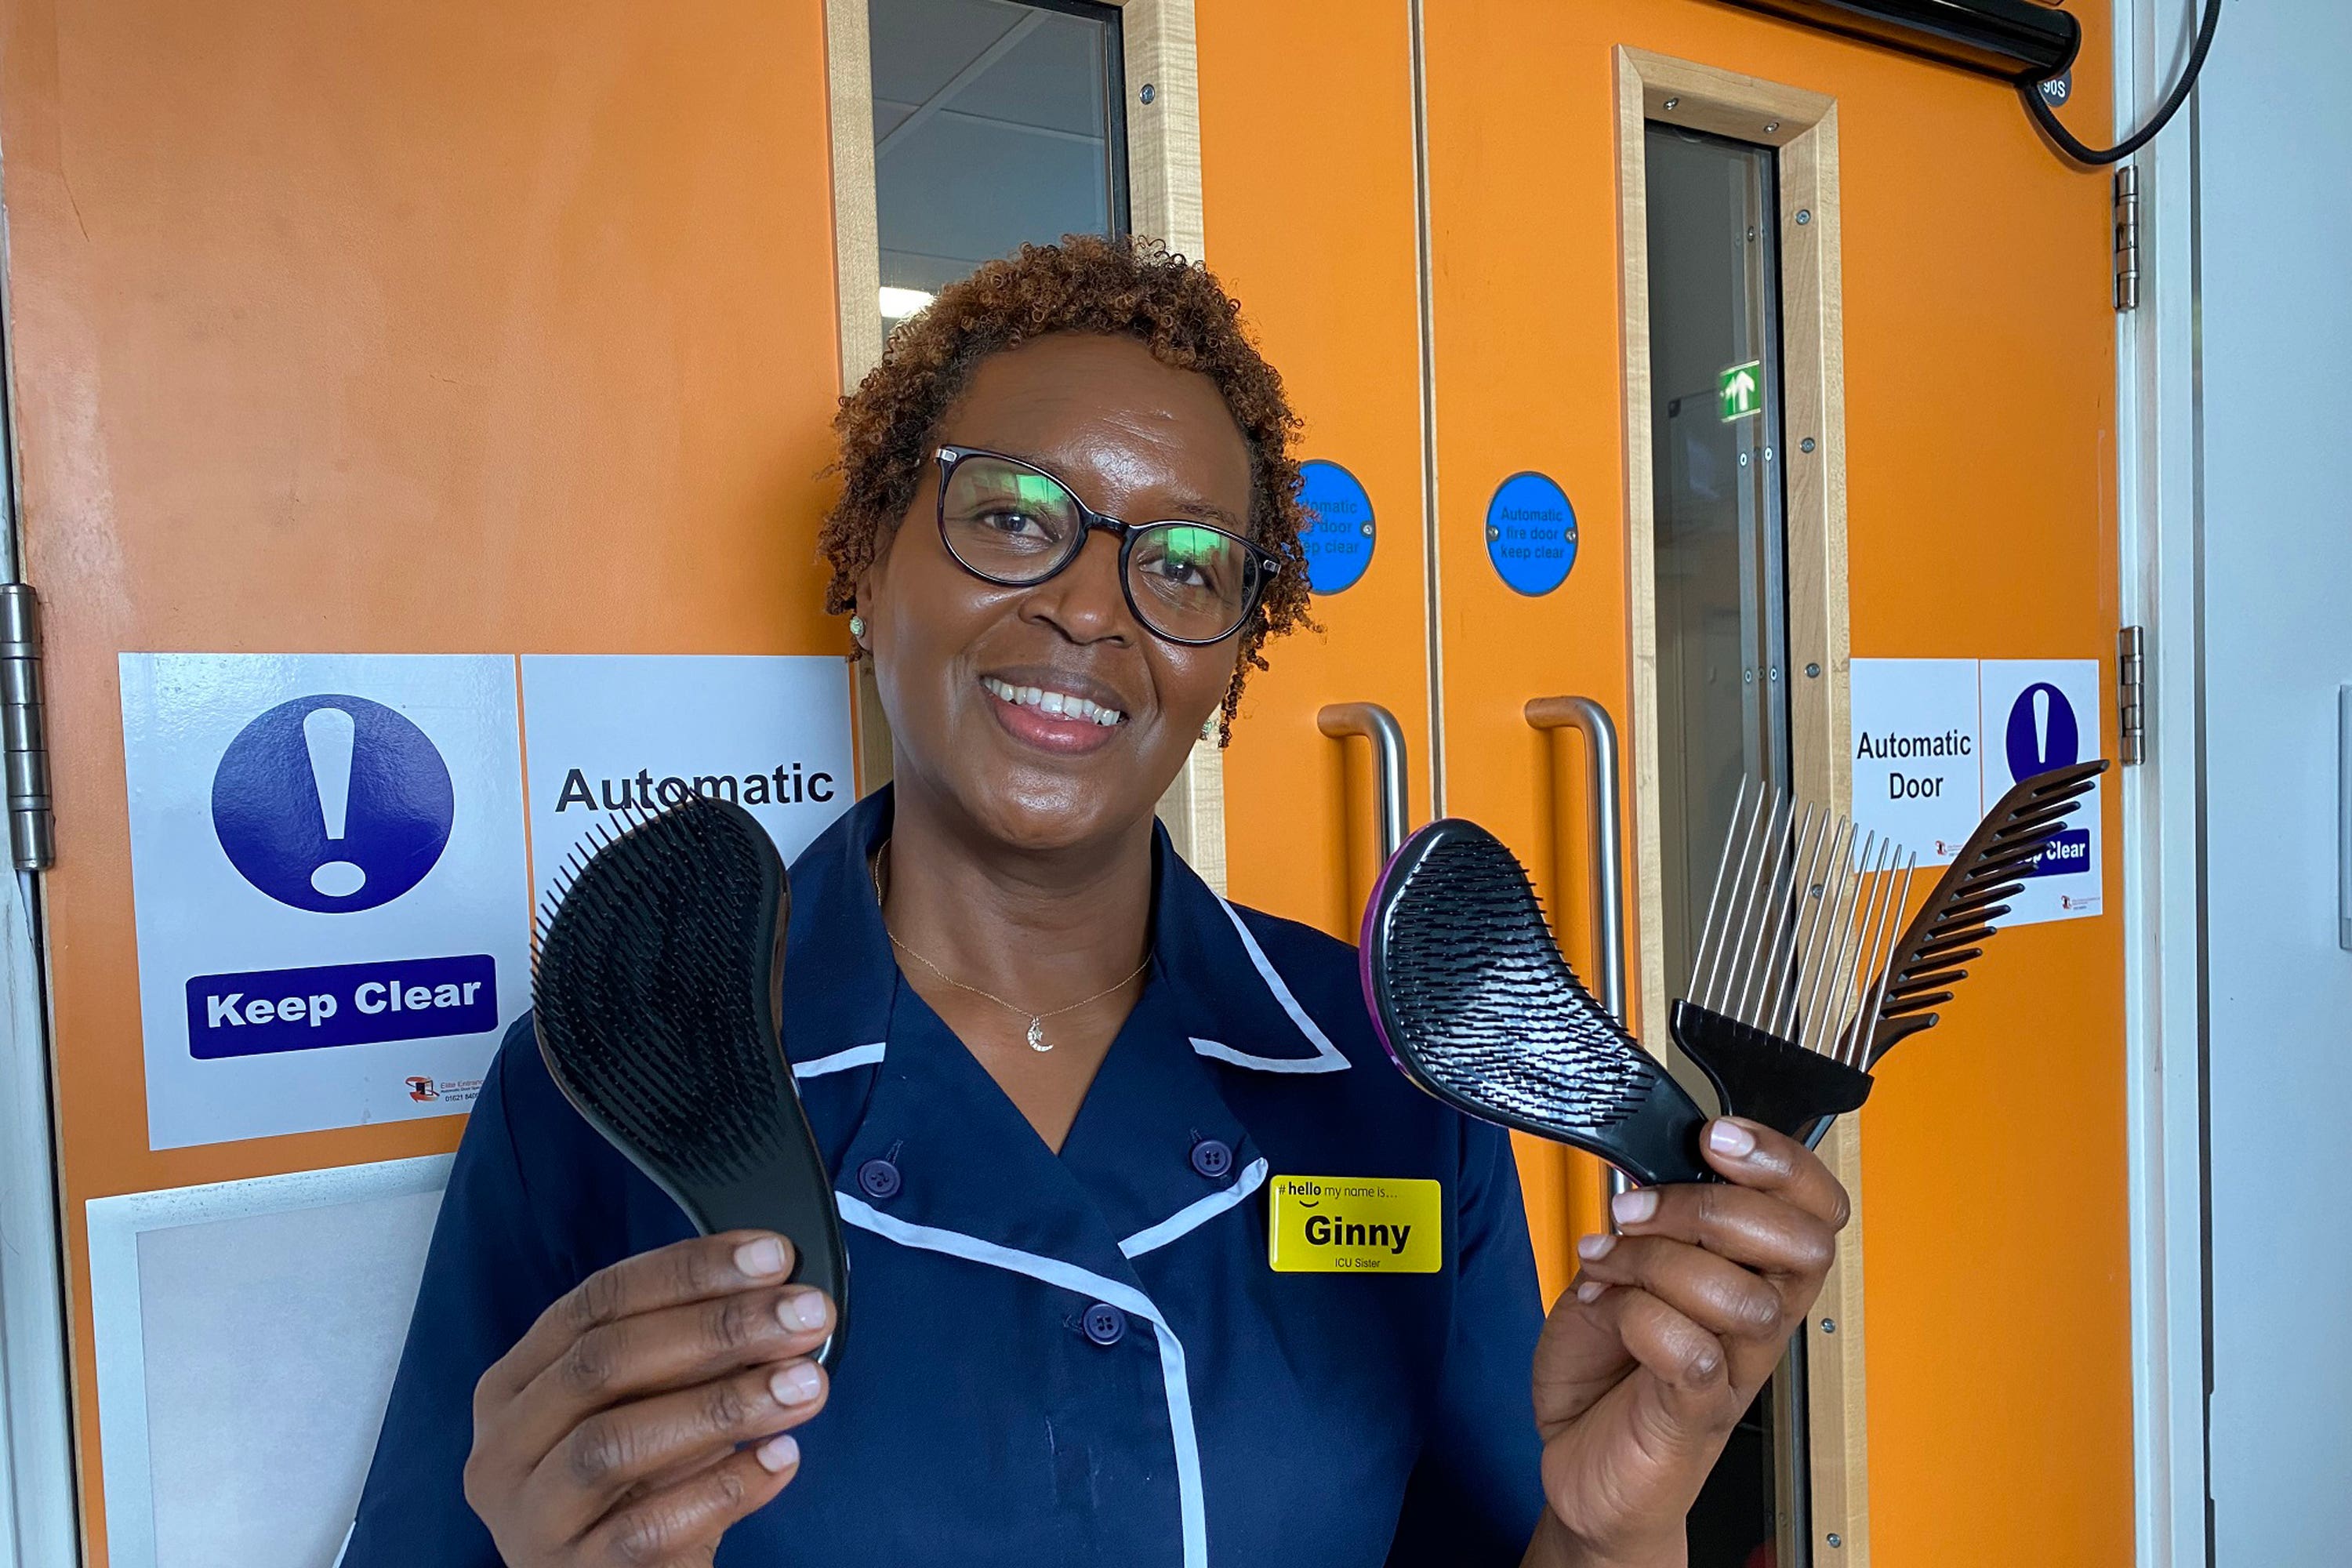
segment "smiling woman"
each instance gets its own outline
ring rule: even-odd
[[[1298,466],[1290,446],[1299,428],[1275,370],[1259,355],[1241,323],[1238,306],[1203,269],[1150,242],[1071,236],[1057,247],[1027,246],[1013,259],[987,264],[892,332],[880,364],[845,404],[836,422],[845,486],[821,536],[820,548],[834,570],[827,607],[838,612],[855,607],[864,572],[892,539],[932,476],[927,441],[943,430],[950,405],[967,397],[980,365],[991,356],[1059,335],[1107,339],[1114,353],[1133,356],[1139,348],[1166,373],[1192,372],[1192,412],[1204,393],[1215,401],[1210,427],[1237,435],[1246,465],[1240,505],[1232,510],[1203,492],[1182,498],[1193,510],[1166,512],[1216,522],[1254,541],[1277,566],[1253,623],[1242,628],[1220,724],[1227,735],[1247,670],[1265,668],[1264,642],[1307,625],[1307,582],[1299,532],[1307,519],[1297,500]],[[1161,434],[1175,409],[1158,414]]]
[[[707,1237],[571,1110],[520,1025],[499,1053],[461,1146],[345,1568],[414,1563],[536,1568],[606,1563],[1286,1564],[1289,1568],[1678,1563],[1683,1511],[1821,1284],[1844,1196],[1811,1152],[1760,1128],[1717,1122],[1706,1155],[1725,1184],[1628,1194],[1619,1237],[1590,1238],[1581,1284],[1544,1321],[1509,1142],[1417,1092],[1382,1060],[1344,943],[1219,899],[1156,829],[1153,808],[1203,731],[1226,723],[1267,639],[1306,622],[1292,412],[1209,274],[1151,246],[1076,238],[986,267],[906,323],[839,416],[845,488],[824,533],[835,602],[872,674],[898,749],[893,783],[854,806],[791,868],[791,917],[766,982],[847,1241],[858,1310],[837,1393],[812,1355],[833,1331],[833,1304],[794,1279],[792,1238],[747,1230]],[[1305,1451],[1355,1505],[1338,1517],[1294,1508],[1278,1480]],[[1270,1209],[1259,1191],[1348,1195],[1345,1214]]]

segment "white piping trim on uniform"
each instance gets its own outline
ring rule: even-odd
[[[349,1547],[356,1531],[356,1518],[349,1527],[334,1559],[331,1568],[341,1568],[348,1553]]]
[[[1318,1057],[1289,1058],[1264,1057],[1243,1052],[1218,1041],[1194,1037],[1189,1040],[1196,1054],[1238,1066],[1268,1072],[1316,1074],[1347,1069],[1351,1065],[1344,1057],[1333,1058]]]
[[[887,1041],[877,1041],[793,1065],[793,1071],[795,1079],[803,1079],[865,1066],[880,1064],[885,1058]]]
[[[1268,1173],[1268,1162],[1262,1157],[1253,1162],[1230,1186],[1198,1200],[1159,1223],[1131,1236],[1120,1243],[1121,1254],[1132,1258],[1172,1242],[1218,1215],[1238,1205],[1263,1184]]]
[[[1318,1053],[1312,1058],[1289,1058],[1263,1057],[1243,1052],[1221,1042],[1193,1037],[1190,1042],[1198,1054],[1235,1065],[1266,1071],[1315,1073],[1347,1069],[1352,1066],[1296,998],[1232,903],[1221,898],[1217,900],[1231,921],[1251,961],[1276,1001]]]
[[[913,1224],[882,1213],[854,1194],[835,1190],[840,1219],[906,1246],[962,1258],[1014,1272],[1118,1308],[1151,1323],[1158,1342],[1177,1472],[1184,1568],[1207,1568],[1204,1495],[1183,1348],[1154,1302],[1137,1289],[1060,1260],[1025,1252],[953,1231]]]

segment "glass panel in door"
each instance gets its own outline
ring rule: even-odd
[[[1120,234],[1128,229],[1120,16],[1116,6],[1076,0],[870,0],[868,12],[882,314],[886,324],[920,309],[940,287],[1028,242],[1049,242],[1073,233]]]
[[[1654,123],[1646,132],[1650,353],[1654,443],[1654,531],[1664,967],[1670,986],[1681,994],[1706,918],[1718,858],[1744,779],[1759,778],[1784,791],[1790,777],[1785,533],[1779,455],[1780,418],[1775,155],[1771,151]],[[1793,1517],[1802,1507],[1801,1364],[1793,1357],[1737,1429],[1690,1518],[1691,1561],[1733,1568],[1790,1562],[1807,1539]]]

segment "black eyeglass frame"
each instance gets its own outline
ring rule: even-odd
[[[1212,647],[1245,629],[1262,604],[1265,589],[1282,569],[1281,559],[1247,538],[1195,519],[1175,518],[1132,524],[1093,509],[1061,478],[1024,458],[981,448],[943,446],[935,450],[940,470],[936,512],[941,544],[961,567],[983,581],[1003,587],[1035,587],[1054,579],[1078,559],[1089,534],[1097,530],[1109,533],[1119,541],[1118,577],[1123,595],[1137,623],[1162,641],[1184,647]],[[977,458],[997,460],[1042,477],[1058,487],[1076,507],[1082,524],[1060,561],[1037,578],[1008,579],[980,569],[956,551],[948,525],[945,503],[953,472],[963,460]],[[1138,604],[1129,574],[1134,540],[1146,531],[1169,526],[1205,530],[1241,546],[1255,563],[1257,573],[1234,625],[1213,637],[1200,639],[1177,637],[1157,626]]]

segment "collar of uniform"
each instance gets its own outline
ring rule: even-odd
[[[893,791],[887,785],[859,802],[810,845],[791,868],[793,907],[784,985],[785,1049],[801,1081],[878,1063],[884,1051],[898,968],[872,889],[871,858],[889,831]],[[1186,1038],[1196,1055],[1231,1066],[1274,1073],[1313,1074],[1344,1070],[1351,1065],[1300,1001],[1240,911],[1216,893],[1175,853],[1164,829],[1155,825],[1155,953]]]
[[[1270,1073],[1311,1075],[1346,1070],[1351,1064],[1300,1001],[1241,911],[1217,894],[1175,853],[1163,828],[1157,832],[1156,952],[1179,1005],[1190,1047],[1198,1056],[1230,1066]]]
[[[831,1159],[846,1142],[885,1052],[898,971],[871,883],[870,857],[888,830],[891,796],[887,787],[857,803],[810,844],[790,868],[791,907],[780,1012],[782,1042],[819,1146]]]

